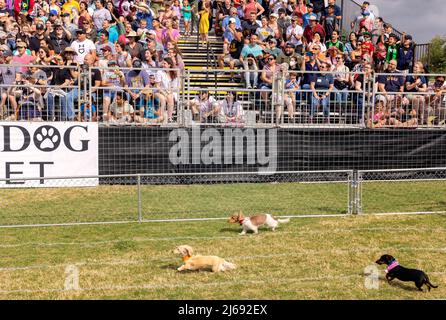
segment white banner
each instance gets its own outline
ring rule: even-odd
[[[62,179],[44,179],[51,177],[65,177],[98,176],[98,123],[65,122],[0,122],[0,186],[4,188],[19,187],[61,187],[84,186],[98,186],[98,178]],[[6,181],[1,179],[19,179],[22,178],[40,178],[35,180],[22,180]]]

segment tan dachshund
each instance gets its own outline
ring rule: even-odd
[[[257,234],[259,226],[265,225],[270,228],[274,231],[278,227],[279,223],[285,223],[289,222],[289,219],[276,219],[269,214],[260,214],[249,217],[245,217],[240,209],[240,212],[235,212],[228,220],[229,223],[238,223],[244,228],[240,234],[240,235],[244,235],[250,230]]]
[[[184,264],[177,269],[178,271],[191,270],[196,270],[209,269],[213,272],[218,272],[235,269],[236,265],[232,263],[225,261],[224,259],[217,256],[202,256],[198,255],[194,256],[192,247],[186,245],[182,245],[175,248],[174,253],[181,254]]]

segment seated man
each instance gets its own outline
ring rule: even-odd
[[[402,108],[402,104],[403,98],[402,94],[404,90],[405,78],[403,74],[396,70],[397,64],[397,60],[391,60],[388,65],[388,68],[386,72],[389,75],[382,75],[378,76],[378,91],[379,93],[376,97],[376,101],[381,100],[384,102],[385,107],[390,109],[393,114],[394,112],[397,116],[397,119],[401,121],[405,121],[406,111]]]
[[[251,88],[251,83],[250,78],[252,73],[254,78],[253,85],[255,89],[258,85],[257,81],[258,77],[258,66],[255,60],[257,59],[261,59],[263,54],[261,46],[257,44],[258,36],[252,33],[249,40],[249,44],[245,44],[241,52],[240,60],[243,64],[244,68],[247,72],[245,73],[245,77],[247,88]],[[248,72],[251,70],[254,70],[254,72]],[[248,59],[249,56],[252,59]]]
[[[116,94],[116,99],[111,103],[110,108],[110,121],[118,123],[129,123],[133,121],[134,114],[134,110],[133,108],[126,99],[126,94],[121,91]]]
[[[198,96],[193,99],[190,103],[190,106],[194,120],[197,121],[198,115],[201,123],[211,123],[217,120],[220,113],[221,108],[219,104],[212,95],[210,97],[208,91],[201,91]]]
[[[223,54],[219,55],[218,62],[219,68],[223,69],[227,64],[230,68],[232,70],[242,65],[240,59],[241,52],[243,48],[244,44],[241,30],[239,29],[233,30],[231,27],[235,24],[231,22],[229,28],[228,26],[229,32],[228,29],[225,33],[223,50],[224,50]]]

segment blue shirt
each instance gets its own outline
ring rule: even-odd
[[[234,34],[227,28],[226,28],[223,34],[223,38],[227,40],[230,44],[234,38]]]
[[[394,93],[396,92],[400,92],[400,87],[404,85],[405,79],[405,77],[401,74],[397,72],[394,73],[396,74],[388,75],[382,75],[378,76],[378,83],[381,84],[385,84],[385,88],[386,92],[390,92]]]
[[[229,20],[230,18],[234,18],[236,21],[236,29],[242,29],[241,22],[238,16],[235,17],[231,16],[227,16],[223,19],[222,23],[222,27],[225,31],[226,29],[226,28],[229,24]]]
[[[305,73],[302,82],[302,84],[309,84],[313,81],[316,76],[316,73]],[[310,62],[307,62],[305,65],[305,71],[319,71],[317,64],[316,62],[314,65],[313,67]]]
[[[318,89],[327,90],[331,87],[329,86],[334,84],[334,78],[332,74],[315,74],[317,75],[313,78],[312,82],[315,82],[315,89]]]
[[[109,32],[109,36],[108,38],[109,42],[114,43],[118,42],[119,34],[116,26],[111,26],[108,31]]]
[[[416,80],[415,80],[413,76],[407,76],[406,81],[406,82],[410,84],[414,84]],[[426,86],[428,83],[426,77],[422,76],[420,76],[421,84],[419,87],[421,87],[425,84]],[[406,92],[417,92],[416,88],[412,88],[414,89],[408,90],[406,88]]]
[[[242,50],[241,55],[245,59],[247,55],[251,53],[257,58],[259,56],[263,54],[262,51],[262,47],[256,44],[256,45],[253,46],[249,45],[245,45]]]
[[[306,13],[302,16],[303,20],[303,24],[302,28],[305,29],[309,24],[309,19],[312,15],[313,16],[317,19],[317,14],[313,13]]]

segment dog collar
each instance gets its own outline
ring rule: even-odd
[[[183,256],[182,259],[183,263],[184,262],[188,261],[191,257],[192,256]]]
[[[391,271],[393,269],[399,265],[398,261],[394,260],[385,270],[385,273],[387,273]]]

